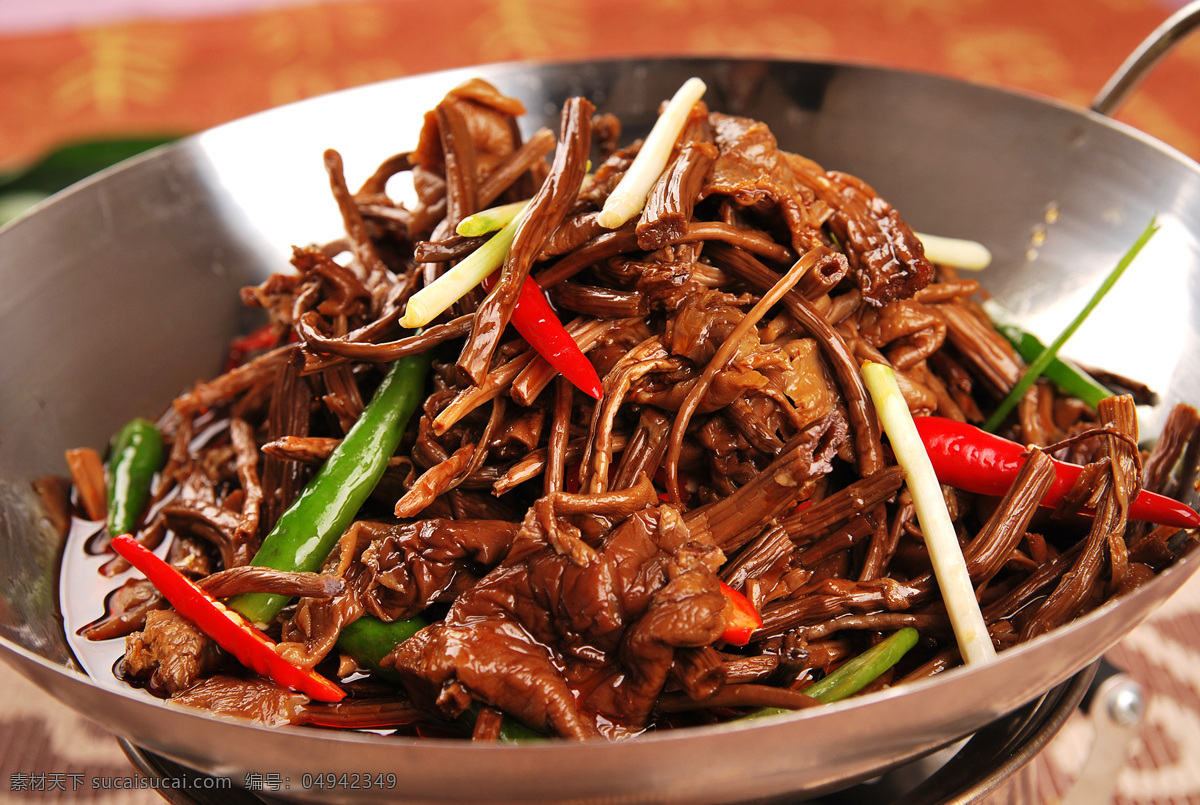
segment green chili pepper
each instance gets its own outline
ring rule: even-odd
[[[498,740],[503,743],[527,743],[533,741],[545,741],[547,736],[530,728],[520,721],[506,715],[502,721],[499,733]],[[463,718],[470,718],[472,724],[477,716],[478,710],[474,709],[468,714],[464,714]]]
[[[1113,396],[1113,392],[1103,386],[1083,369],[1066,359],[1055,357],[1043,369],[1042,374],[1064,392],[1080,399],[1095,409],[1101,399]],[[997,325],[996,329],[1011,343],[1022,358],[1029,362],[1037,359],[1046,348],[1042,342],[1031,334],[1011,325]]]
[[[350,656],[361,666],[368,668],[372,674],[395,684],[401,684],[401,677],[393,668],[381,666],[381,660],[402,642],[428,623],[420,617],[387,622],[375,617],[367,615],[342,628],[337,639],[337,648]]]
[[[381,660],[402,642],[427,624],[419,617],[388,622],[366,615],[340,630],[337,645],[338,649],[351,656],[361,666],[368,668],[375,675],[394,684],[401,684],[401,677],[395,670],[381,665]],[[515,719],[506,716],[501,723],[499,741],[509,743],[545,740],[546,736],[528,727]],[[473,705],[471,710],[462,714],[458,721],[461,728],[468,731],[472,729],[479,710]]]
[[[378,482],[403,435],[409,419],[423,397],[424,378],[431,360],[427,354],[402,357],[393,363],[373,397],[353,426],[291,507],[281,515],[275,526],[265,539],[251,564],[286,571],[317,572],[338,540],[349,526]],[[272,620],[290,599],[282,594],[249,593],[233,597],[227,605],[261,627]]]
[[[1025,372],[1013,388],[982,426],[985,431],[994,431],[1004,420],[1053,359],[1063,345],[1074,333],[1122,275],[1144,246],[1159,229],[1155,217],[1103,281],[1085,306],[1050,345],[1031,361]]]
[[[148,420],[139,418],[123,426],[114,437],[110,451],[107,478],[107,526],[110,536],[133,533],[150,499],[152,480],[162,464],[164,453],[163,437],[156,425]]]
[[[831,703],[847,698],[860,691],[897,663],[918,642],[919,633],[911,627],[905,627],[848,661],[818,682],[801,691],[823,703]],[[789,708],[765,707],[748,714],[743,718],[755,718],[793,712]]]
[[[919,633],[911,627],[905,627],[845,663],[832,673],[802,691],[806,694],[824,703],[835,702],[857,693],[897,663],[918,642]]]
[[[1095,410],[1100,400],[1113,395],[1112,391],[1106,388],[1083,369],[1067,359],[1055,356],[1046,366],[1042,374],[1065,393],[1078,398]],[[984,304],[985,311],[992,317],[995,328],[1014,348],[1019,355],[1028,363],[1037,359],[1047,347],[1040,339],[1007,320],[1009,314],[1000,306],[990,300]]]

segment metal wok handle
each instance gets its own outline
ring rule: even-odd
[[[1097,95],[1091,106],[1092,110],[1110,117],[1166,54],[1200,23],[1200,0],[1194,0],[1171,16],[1149,35],[1125,61]]]

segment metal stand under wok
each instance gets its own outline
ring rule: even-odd
[[[1092,797],[1111,793],[1116,771],[1122,765],[1129,731],[1142,716],[1141,693],[1134,682],[1100,660],[1040,697],[980,730],[949,749],[899,767],[880,777],[807,802],[811,805],[890,803],[897,805],[961,805],[978,802],[993,793],[1025,767],[1044,749],[1079,707],[1101,708],[1092,760],[1112,771],[1109,777],[1084,774],[1089,789],[1072,792],[1063,802],[1070,802],[1078,792],[1081,801],[1103,801]],[[270,805],[292,801],[273,792],[248,790],[244,788],[206,790],[204,775],[120,740],[121,747],[135,767],[152,780],[197,780],[199,784],[170,788],[156,788],[162,797],[175,805]],[[1102,726],[1105,722],[1116,726],[1105,732]],[[1107,791],[1098,791],[1096,785],[1109,787]]]

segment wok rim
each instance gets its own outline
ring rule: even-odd
[[[631,740],[614,741],[598,737],[584,741],[555,740],[533,743],[474,743],[460,739],[388,736],[356,731],[321,730],[295,725],[268,726],[244,719],[219,715],[201,709],[169,704],[137,688],[104,686],[81,670],[59,665],[0,635],[0,648],[19,657],[25,662],[68,679],[136,703],[146,704],[173,712],[272,734],[283,732],[355,744],[457,747],[461,748],[547,751],[557,746],[622,747],[644,742],[675,742],[696,735],[740,733],[771,725],[829,717],[833,714],[859,709],[900,697],[911,691],[943,686],[943,680],[981,674],[987,666],[957,666],[921,680],[820,706],[752,720],[737,720],[670,730],[646,732]],[[1193,550],[1156,575],[1153,580],[1120,598],[1111,600],[1062,626],[998,653],[996,663],[1010,664],[1066,632],[1085,629],[1092,622],[1103,618],[1112,610],[1139,597],[1159,598],[1157,588],[1172,580],[1172,594],[1184,585],[1200,563],[1199,548]],[[1065,674],[1064,679],[1086,668],[1086,664]],[[1093,662],[1114,646],[1114,642],[1089,662]],[[1044,694],[1048,689],[1035,692],[1026,702]],[[40,686],[38,678],[26,677]],[[1168,596],[1160,598],[1159,605],[1166,602]],[[951,742],[962,734],[948,737]]]

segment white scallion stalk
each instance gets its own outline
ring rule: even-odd
[[[456,234],[465,237],[472,237],[481,236],[499,230],[508,224],[530,203],[526,200],[497,206],[489,208],[463,218],[456,227]]]
[[[514,238],[523,213],[522,210],[485,243],[433,282],[410,297],[399,323],[403,328],[414,328],[423,327],[444,311],[503,264]]]
[[[937,580],[962,657],[969,664],[981,664],[994,660],[995,652],[983,618],[939,483],[892,370],[885,365],[868,362],[863,365],[864,379],[897,460],[906,473],[906,480]]]
[[[686,123],[692,108],[707,89],[702,79],[691,77],[679,88],[655,123],[631,165],[606,201],[597,219],[601,226],[610,229],[618,228],[641,212],[650,191],[666,167],[672,151]]]
[[[916,234],[924,246],[926,258],[932,262],[967,270],[982,270],[990,265],[992,258],[990,250],[978,241],[946,237],[917,232]]]

